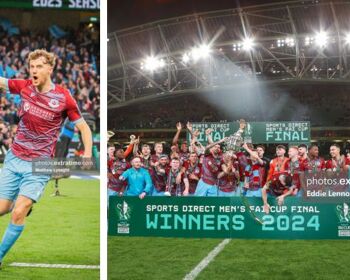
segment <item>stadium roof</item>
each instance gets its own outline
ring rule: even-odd
[[[350,34],[346,34],[350,28],[350,3],[344,1],[336,2],[311,0],[313,1],[287,1],[269,4],[201,13],[162,20],[108,33],[108,101],[111,109],[136,99],[151,95],[160,95],[188,91],[217,89],[223,86],[227,87],[235,84],[238,80],[254,78],[269,80],[291,80],[297,82],[301,80],[327,80],[348,82],[350,78],[349,58],[350,46]]]

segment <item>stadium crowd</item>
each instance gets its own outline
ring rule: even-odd
[[[326,160],[320,156],[318,147],[315,143],[309,146],[302,144],[287,148],[283,145],[277,145],[275,149],[276,157],[271,160],[264,155],[266,148],[262,145],[254,145],[247,143],[242,143],[234,148],[227,145],[228,137],[214,143],[211,137],[212,130],[208,128],[205,132],[209,143],[204,147],[197,139],[199,131],[193,131],[191,123],[187,123],[187,129],[191,135],[191,143],[183,142],[179,145],[179,137],[183,126],[180,122],[176,124],[177,130],[172,142],[170,153],[165,153],[163,143],[154,143],[152,154],[150,145],[146,144],[140,145],[140,139],[132,136],[130,144],[125,151],[119,147],[109,146],[108,151],[108,196],[116,195],[137,196],[141,197],[149,196],[233,196],[261,197],[266,205],[268,195],[275,196],[281,205],[286,196],[302,196],[302,173],[317,174],[323,171],[330,176],[337,176],[342,173],[346,174],[350,168],[350,152],[342,156],[341,149],[336,143],[331,145],[329,152],[330,158]],[[242,120],[239,130],[235,133],[242,134],[246,124]]]
[[[0,76],[11,78],[25,79],[29,77],[29,71],[25,62],[30,51],[37,49],[45,49],[56,54],[56,66],[52,77],[52,81],[69,90],[76,100],[82,113],[88,114],[95,121],[96,129],[99,129],[99,116],[100,96],[99,87],[100,79],[98,71],[99,67],[99,36],[85,24],[82,24],[78,29],[66,31],[66,36],[59,38],[52,37],[49,32],[41,33],[32,32],[27,30],[21,30],[19,35],[9,35],[0,28]],[[11,146],[17,126],[19,120],[17,116],[17,109],[20,103],[20,99],[19,95],[12,95],[9,93],[1,93],[0,116],[0,149],[7,149]]]

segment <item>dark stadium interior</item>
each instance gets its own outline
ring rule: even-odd
[[[140,135],[147,142],[162,140],[169,143],[174,135],[176,122],[200,121],[228,122],[243,118],[249,121],[311,121],[311,140],[327,147],[332,142],[340,143],[344,150],[348,149],[350,133],[348,126],[350,119],[349,71],[348,20],[350,5],[345,0],[334,3],[330,1],[221,1],[217,3],[210,1],[169,1],[131,1],[123,4],[123,13],[137,13],[136,7],[143,7],[151,12],[144,16],[118,19],[109,16],[108,69],[108,129],[118,132],[113,140],[122,143],[127,142],[130,134]],[[209,43],[207,57],[197,61],[192,58],[191,47],[198,46],[198,42]],[[244,50],[244,37],[256,40],[249,52]],[[159,63],[149,70],[149,61]]]

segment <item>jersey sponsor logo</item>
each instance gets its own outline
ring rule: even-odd
[[[51,99],[49,103],[48,103],[51,108],[58,108],[59,106],[59,101],[55,99]]]
[[[43,119],[51,121],[54,119],[55,115],[49,111],[36,106],[32,104],[31,106],[29,102],[25,102],[23,108],[25,112],[27,112],[32,115],[39,117]]]
[[[27,102],[25,102],[23,108],[25,112],[28,112],[30,108],[30,104]]]

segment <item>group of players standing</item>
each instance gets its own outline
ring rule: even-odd
[[[164,153],[163,143],[154,143],[154,154],[151,154],[151,147],[144,143],[139,151],[140,139],[133,137],[126,151],[121,148],[116,149],[112,146],[108,150],[108,196],[115,195],[138,196],[142,198],[146,196],[210,196],[229,197],[233,196],[262,197],[267,213],[269,208],[267,197],[272,196],[277,198],[278,204],[282,204],[286,196],[298,196],[302,194],[301,174],[306,172],[315,174],[321,171],[339,172],[349,170],[350,158],[342,155],[340,147],[336,144],[330,145],[330,160],[325,160],[319,156],[319,150],[317,145],[313,144],[308,147],[304,144],[297,146],[289,146],[288,150],[282,145],[276,145],[276,157],[271,160],[264,156],[265,148],[262,144],[255,146],[243,142],[238,149],[223,151],[222,146],[226,139],[213,143],[211,136],[212,130],[208,128],[205,132],[209,143],[205,148],[197,140],[200,131],[193,131],[190,123],[187,124],[187,128],[191,135],[191,144],[184,142],[178,147],[178,141],[182,128],[181,122],[176,124],[177,132],[173,140],[170,155]],[[246,124],[242,121],[238,132],[243,133]],[[130,162],[125,159],[133,153],[133,157]]]

